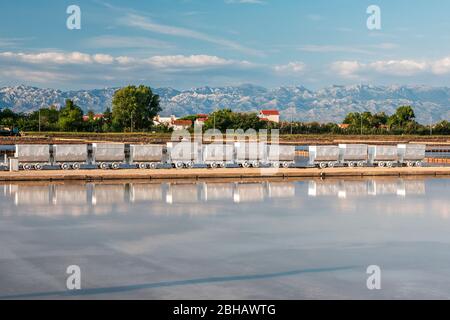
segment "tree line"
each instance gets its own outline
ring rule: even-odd
[[[153,118],[162,110],[160,104],[160,97],[152,92],[151,88],[143,85],[139,86],[127,86],[116,91],[112,100],[112,108],[107,108],[99,118],[91,110],[84,114],[81,108],[75,104],[73,100],[67,100],[64,106],[60,108],[52,106],[28,113],[16,113],[8,109],[0,110],[0,125],[18,128],[22,131],[50,131],[73,132],[169,132],[173,130],[166,125],[154,125]],[[283,121],[277,123],[261,120],[256,113],[238,113],[228,109],[217,110],[210,114],[203,127],[204,130],[216,128],[224,132],[228,129],[256,129],[279,129],[281,134],[417,134],[421,135],[430,134],[450,134],[450,122],[442,121],[431,126],[418,123],[412,106],[400,106],[393,115],[388,115],[383,112],[373,114],[369,112],[354,112],[347,114],[342,124],[330,123],[308,122],[310,123],[296,121],[292,122]],[[195,121],[197,115],[191,115],[183,118]]]

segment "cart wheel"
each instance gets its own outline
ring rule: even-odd
[[[149,164],[149,168],[152,169],[156,169],[157,168],[157,164],[153,162]]]
[[[35,164],[34,167],[35,170],[42,170],[43,168],[42,164]]]
[[[242,167],[245,168],[249,168],[250,166],[250,164],[246,161],[245,160],[242,164]]]
[[[361,161],[360,160],[357,164],[358,167],[364,167],[365,166],[365,162]]]
[[[119,163],[112,163],[111,165],[112,169],[116,170],[120,168],[120,167]]]
[[[385,167],[385,163],[383,161],[379,161],[381,162],[378,162],[378,166],[381,167]]]
[[[319,168],[324,169],[327,167],[327,163],[323,162],[322,162],[320,163],[319,164]]]
[[[80,168],[80,164],[78,163],[73,163],[72,165],[72,169],[75,170],[79,170]]]
[[[186,163],[186,167],[190,169],[193,168],[194,164],[192,161],[190,161]]]
[[[182,169],[184,166],[185,165],[181,162],[176,162],[175,164],[175,168],[180,169]]]
[[[328,167],[332,168],[335,167],[335,163],[331,161],[331,162],[328,163]]]
[[[106,170],[109,169],[109,164],[104,162],[102,162],[101,164],[100,162],[100,166],[99,164],[100,169]]]
[[[355,163],[353,162],[348,162],[348,167],[355,167]]]
[[[147,164],[145,163],[140,163],[139,166],[140,169],[147,169]]]
[[[211,168],[213,169],[217,168],[217,163],[216,162],[212,162],[210,165]]]
[[[414,162],[410,161],[408,161],[407,164],[408,167],[413,167],[414,166]]]
[[[390,168],[394,167],[393,166],[393,162],[389,161],[387,163],[387,167]]]
[[[68,163],[65,163],[61,164],[61,169],[64,170],[69,170],[70,169],[70,165]]]

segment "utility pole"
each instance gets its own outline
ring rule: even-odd
[[[361,127],[361,135],[363,135],[363,122],[362,113],[360,113]]]
[[[290,133],[292,136],[293,130],[293,115],[291,112],[291,116],[290,129]]]
[[[432,136],[432,115],[430,115],[430,136]]]
[[[133,131],[133,112],[131,112],[131,117],[130,128],[131,134]]]

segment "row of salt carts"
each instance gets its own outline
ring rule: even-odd
[[[166,148],[162,145],[131,145],[119,144],[103,144],[105,143],[62,145],[16,145],[16,151],[15,156],[24,169],[41,169],[47,165],[57,165],[65,169],[78,169],[83,165],[93,164],[103,169],[111,168],[117,169],[124,164],[136,165],[142,168],[156,168],[156,165],[171,163],[178,167],[191,167],[195,164],[205,164],[213,166],[223,166],[236,163],[245,166],[258,166],[263,163],[271,163],[278,162],[285,166],[294,164],[295,158],[295,146],[269,145],[251,142],[249,143],[217,144],[201,145],[197,143],[185,142],[168,142]]]
[[[391,167],[397,165],[406,165],[410,167],[415,166],[422,166],[425,158],[426,150],[426,145],[418,144],[399,144],[395,146],[387,145],[346,144],[340,144],[337,146],[309,146],[309,164],[321,167],[321,168],[332,167],[339,165],[343,165],[351,167],[358,166],[360,167],[369,165],[373,165],[383,167]]]

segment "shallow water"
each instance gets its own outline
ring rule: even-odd
[[[291,181],[281,180],[236,182],[152,183],[137,181],[115,184],[15,184],[0,186],[0,278],[0,298],[75,299],[135,298],[151,299],[265,299],[336,298],[450,298],[450,179],[382,178],[369,180],[355,179],[342,180],[336,179]],[[66,267],[77,264],[81,269],[81,291],[66,290]],[[378,265],[381,269],[381,290],[368,290],[366,269],[369,265]]]

